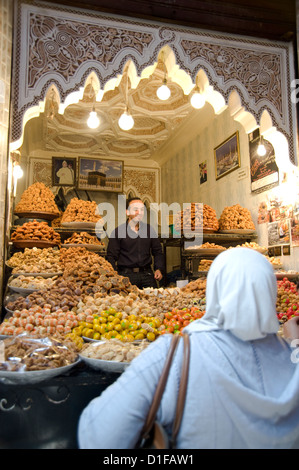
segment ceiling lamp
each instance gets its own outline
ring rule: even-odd
[[[161,85],[158,89],[156,93],[159,99],[164,101],[168,99],[170,97],[171,93],[171,92],[167,85],[167,75],[166,77],[167,71],[164,59],[164,52],[162,52],[163,62],[164,70],[164,74],[163,85]]]
[[[163,85],[159,87],[156,93],[159,99],[165,101],[163,100],[167,100],[170,96],[171,94],[170,90],[167,85],[167,80],[165,79],[164,78]]]
[[[90,111],[89,117],[87,121],[88,128],[95,129],[99,126],[100,122],[100,121],[94,107],[93,108],[91,112]]]
[[[197,109],[201,109],[205,104],[205,99],[201,92],[200,92],[198,88],[196,89],[199,91],[196,91],[192,94],[190,102],[193,108]]]
[[[118,121],[119,127],[123,130],[129,130],[133,128],[134,124],[134,120],[133,118],[126,108],[126,109],[122,115],[120,117]]]
[[[257,154],[260,156],[264,156],[266,153],[266,148],[264,144],[263,138],[261,135],[259,143],[257,150]]]
[[[15,162],[14,161],[13,171],[13,175],[15,179],[19,179],[23,177],[23,171],[19,163]]]
[[[128,108],[128,78],[127,76],[126,82],[125,95],[125,99],[126,105],[125,110],[120,117],[118,121],[118,124],[121,129],[126,131],[132,129],[134,125],[134,120],[131,114],[129,113]]]
[[[196,76],[195,88],[194,91],[191,96],[190,102],[192,107],[196,109],[201,109],[205,104],[205,99],[202,93],[201,92],[200,87],[198,84],[198,76]]]

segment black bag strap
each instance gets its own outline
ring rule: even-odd
[[[184,410],[187,387],[189,372],[190,348],[190,339],[188,334],[183,334],[184,346],[184,352],[181,377],[179,390],[177,404],[176,413],[173,425],[171,443],[171,448],[175,448],[177,435],[179,431]]]
[[[173,336],[166,360],[156,390],[146,421],[141,434],[141,439],[147,439],[150,433],[155,421],[157,413],[166,385],[170,368],[180,337],[179,335],[175,334]],[[176,412],[173,427],[173,434],[171,440],[172,446],[175,446],[176,439],[180,426],[184,407],[188,376],[190,349],[189,335],[184,334],[184,355],[182,367],[182,372],[178,397]]]

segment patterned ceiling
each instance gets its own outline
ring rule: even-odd
[[[198,111],[193,109],[190,103],[190,96],[186,95],[180,85],[168,78],[167,84],[171,91],[171,97],[166,101],[161,101],[156,94],[157,89],[162,85],[164,77],[163,64],[159,61],[153,73],[147,78],[141,78],[137,87],[132,88],[125,70],[118,85],[112,90],[105,92],[100,100],[96,98],[98,90],[92,80],[86,84],[82,98],[76,103],[66,107],[63,114],[58,113],[58,104],[55,99],[55,94],[53,89],[47,95],[44,112],[38,118],[34,118],[35,123],[31,127],[30,135],[33,140],[34,132],[39,132],[41,119],[44,139],[43,143],[45,150],[59,152],[84,152],[90,155],[106,156],[125,159],[130,158],[147,159],[152,158],[156,151],[176,133],[181,125],[188,117],[192,117]],[[134,127],[128,131],[121,130],[118,124],[118,120],[128,102],[128,108],[134,119]],[[87,125],[87,120],[93,105],[101,122],[97,129],[90,129]]]

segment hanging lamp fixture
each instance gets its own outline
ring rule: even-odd
[[[167,71],[164,59],[164,51],[162,51],[163,62],[164,70],[164,75],[163,84],[158,88],[156,93],[159,99],[163,101],[167,100],[170,97],[171,93],[171,92],[168,86],[167,85]]]
[[[94,129],[98,128],[100,123],[100,120],[95,109],[95,105],[93,104],[92,110],[89,114],[88,121],[87,119],[87,124],[89,128]],[[93,92],[93,98],[95,95],[95,93],[92,84],[92,77],[90,82],[91,88]],[[92,97],[92,94],[90,90],[90,97]],[[94,102],[95,102],[95,98],[94,97]]]
[[[126,131],[132,129],[134,125],[134,120],[128,109],[128,78],[127,76],[126,82],[125,95],[125,99],[126,105],[125,110],[120,117],[118,121],[118,124],[121,129]]]
[[[194,91],[191,96],[190,103],[193,108],[197,109],[201,109],[205,104],[205,99],[202,93],[198,84],[198,77],[196,77],[196,85]]]
[[[100,121],[97,114],[95,110],[95,107],[93,107],[92,110],[89,115],[87,122],[88,127],[92,129],[96,129],[99,126],[100,122]]]

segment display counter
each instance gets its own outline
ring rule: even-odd
[[[91,400],[96,397],[120,376],[116,373],[109,373],[92,370],[81,361],[68,375],[55,377],[50,380],[30,385],[12,385],[0,383],[0,449],[78,449],[77,438],[77,430],[79,417],[82,411]]]

